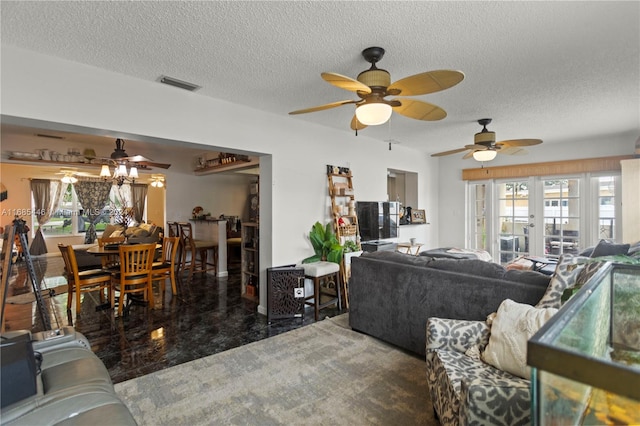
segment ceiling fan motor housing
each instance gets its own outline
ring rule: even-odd
[[[480,132],[475,134],[474,139],[474,143],[477,144],[487,145],[489,146],[495,143],[495,132],[493,132],[484,130]]]
[[[387,88],[391,83],[390,79],[390,75],[388,71],[381,69],[371,69],[362,72],[358,75],[357,80],[362,83],[372,88],[377,87]]]

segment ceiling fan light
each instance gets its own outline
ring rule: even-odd
[[[133,179],[135,179],[139,177],[137,169],[137,167],[133,166],[130,169],[129,173],[129,177]]]
[[[366,103],[357,107],[355,113],[359,122],[366,125],[379,125],[388,121],[392,113],[392,107],[385,103]]]
[[[474,160],[482,162],[489,161],[493,160],[496,156],[498,152],[492,149],[486,149],[488,150],[476,151],[473,154]]]
[[[104,177],[107,178],[111,177],[111,173],[109,168],[108,165],[104,164],[103,164],[101,168],[100,177]]]
[[[116,169],[114,175],[114,177],[125,177],[127,176],[127,172],[126,167],[124,164],[120,164]]]

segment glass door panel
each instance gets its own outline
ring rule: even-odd
[[[602,239],[615,240],[617,230],[615,216],[615,209],[616,201],[615,196],[616,176],[603,176],[595,178],[597,182],[598,216],[598,231],[597,236],[598,240]]]
[[[498,250],[500,263],[505,264],[513,261],[516,257],[529,254],[529,231],[530,227],[529,198],[529,181],[514,181],[501,183],[497,185],[498,219]]]
[[[580,179],[566,179],[544,180],[543,185],[544,209],[544,228],[545,254],[553,257],[557,257],[564,253],[578,254],[580,245],[580,224],[581,220],[580,207]]]

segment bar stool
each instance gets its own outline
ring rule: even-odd
[[[200,240],[194,239],[191,224],[187,222],[178,223],[180,231],[180,239],[182,251],[181,270],[183,272],[188,265],[189,269],[189,274],[191,278],[196,272],[201,272],[214,271],[214,275],[217,271],[218,253],[218,243],[214,241]],[[208,251],[213,250],[213,263],[208,261]],[[198,260],[201,265],[197,269]],[[187,259],[189,253],[191,254],[190,259]]]
[[[314,289],[313,295],[305,297],[305,305],[309,305],[314,306],[314,317],[317,322],[320,309],[336,304],[339,310],[342,310],[340,280],[340,265],[332,262],[320,261],[298,265],[304,268],[305,277],[313,281]],[[337,294],[334,295],[326,291],[323,291],[323,287],[327,289],[334,287]],[[324,302],[321,299],[323,295],[328,295],[332,298]]]

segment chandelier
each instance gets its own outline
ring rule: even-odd
[[[108,164],[103,164],[101,169],[100,176],[102,178],[106,181],[112,179],[117,186],[119,187],[126,183],[135,183],[135,180],[139,178],[137,167],[134,165],[130,166],[129,170],[127,172],[127,165],[123,162],[115,163],[117,164],[112,175]]]

